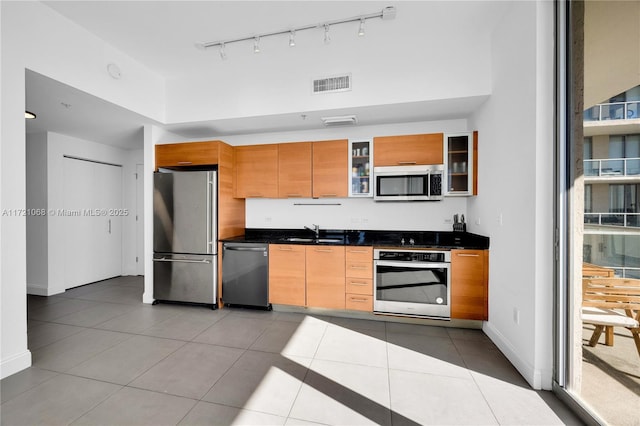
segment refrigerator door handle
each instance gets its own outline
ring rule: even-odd
[[[166,262],[187,263],[201,263],[208,264],[213,263],[209,260],[205,259],[198,260],[180,259],[170,259],[163,257],[161,258],[154,258],[153,261],[156,262]]]
[[[211,254],[213,246],[212,248],[213,243],[212,238],[212,208],[211,204],[212,200],[212,193],[211,189],[212,185],[211,179],[211,175],[209,172],[207,175],[207,187],[206,210],[206,219],[207,223],[206,224],[207,246],[207,252]]]

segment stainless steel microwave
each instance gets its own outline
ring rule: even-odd
[[[382,166],[374,168],[374,200],[379,201],[423,201],[440,200],[443,198],[442,187],[444,165],[413,165],[411,166]]]

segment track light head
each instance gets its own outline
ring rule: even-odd
[[[330,25],[326,24],[324,26],[324,43],[326,44],[330,44],[331,40],[329,33],[329,26]]]
[[[291,30],[289,38],[289,45],[290,47],[294,47],[296,45],[295,40],[295,30]]]
[[[254,53],[259,53],[260,51],[259,43],[260,41],[260,36],[259,38],[258,36],[254,38],[254,47],[253,49]]]
[[[358,36],[362,37],[363,36],[365,35],[365,28],[364,30],[365,23],[365,19],[364,17],[360,19],[360,23],[358,32]]]
[[[221,43],[220,46],[220,56],[223,60],[227,59],[227,57],[225,49],[225,43]]]

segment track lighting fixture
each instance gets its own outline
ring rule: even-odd
[[[221,59],[225,60],[227,57],[225,49],[225,43],[221,43],[220,48],[220,55]]]
[[[324,29],[324,43],[328,45],[331,41],[329,32],[330,26],[353,22],[359,22],[358,36],[365,36],[365,30],[364,28],[366,19],[380,18],[383,20],[391,20],[395,18],[396,10],[395,6],[389,6],[379,12],[343,19],[308,25],[260,34],[233,39],[209,42],[196,43],[196,47],[205,50],[217,46],[220,48],[220,55],[222,59],[226,59],[225,45],[232,43],[254,40],[254,53],[259,53],[260,49],[259,44],[260,38],[264,37],[289,34],[289,46],[292,47],[296,45],[295,39],[295,35],[297,31]]]
[[[37,115],[29,111],[25,111],[25,119],[35,119]]]
[[[331,41],[329,33],[329,26],[330,25],[326,24],[324,26],[324,43],[326,44],[330,44]]]

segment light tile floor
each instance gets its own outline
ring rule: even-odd
[[[206,308],[165,304],[153,306],[141,304],[142,284],[141,277],[121,277],[70,290],[54,297],[28,296],[28,340],[34,366],[1,381],[1,425],[199,425],[232,424],[269,425],[275,424],[298,425],[325,424],[334,425],[503,424],[581,424],[551,392],[534,392],[481,331],[242,309],[211,310]]]

